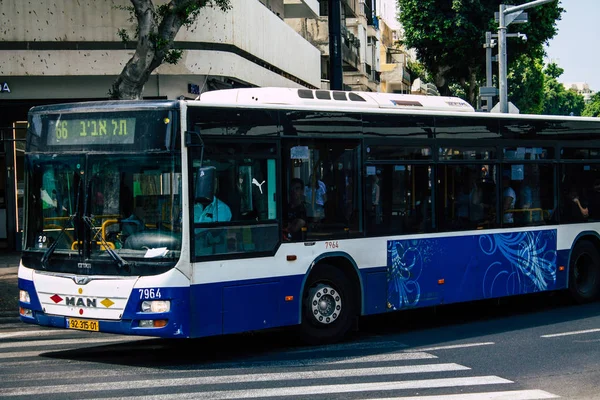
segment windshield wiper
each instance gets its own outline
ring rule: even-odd
[[[94,226],[92,222],[92,218],[88,216],[83,216],[83,220],[93,234],[93,237],[99,236],[101,242],[105,249],[113,260],[116,262],[119,268],[124,268],[127,272],[129,269],[129,263],[125,260],[113,250],[104,238],[101,233],[98,236],[98,229]]]
[[[47,268],[47,263],[51,255],[52,255],[64,233],[77,214],[71,214],[68,219],[56,238],[54,242],[47,248],[42,257],[41,260],[42,267],[45,269]]]
[[[41,259],[42,268],[47,269],[47,263],[58,245],[59,241],[62,237],[68,226],[79,213],[79,199],[81,188],[81,179],[79,181],[77,189],[76,206],[75,213],[70,215],[67,221],[59,233],[56,239],[47,249],[44,253]],[[73,226],[75,234],[77,234],[77,229]],[[78,234],[75,240],[79,240]]]

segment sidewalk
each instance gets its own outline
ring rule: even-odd
[[[0,331],[11,324],[18,322],[18,293],[17,280],[18,268],[21,256],[20,252],[10,251],[4,249],[0,249]]]
[[[0,252],[0,279],[9,277],[13,275],[16,277],[21,255],[21,253],[19,252],[2,249]]]

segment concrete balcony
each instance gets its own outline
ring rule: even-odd
[[[71,0],[41,0],[37,2],[0,2],[0,12],[3,16],[3,35],[0,46],[3,56],[0,60],[0,69],[4,77],[15,76],[117,76],[134,52],[135,43],[123,44],[117,34],[119,28],[126,28],[133,32],[128,13],[114,6],[131,6],[129,0],[116,0],[112,2]],[[176,37],[175,47],[183,50],[183,56],[177,65],[162,64],[154,73],[163,76],[194,77],[202,83],[199,77],[208,75],[234,78],[238,81],[257,86],[320,87],[320,52],[276,15],[257,0],[232,1],[232,9],[226,12],[210,8],[203,9],[197,22],[188,29],[182,28]],[[317,0],[302,1],[305,8],[318,9]]]
[[[317,18],[319,15],[319,4],[318,0],[284,0],[284,6],[285,18]]]
[[[314,19],[286,19],[287,24],[303,36],[314,46],[319,49],[323,56],[329,57],[329,32],[328,17],[321,17]],[[341,44],[343,67],[344,71],[357,71],[360,65],[360,55],[359,57],[360,42],[357,37],[348,30],[342,27],[341,37]]]
[[[343,6],[345,10],[346,18],[356,17],[359,13],[359,6],[360,4],[358,0],[341,0],[342,6]]]

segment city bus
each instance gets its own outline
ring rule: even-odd
[[[26,185],[22,258],[18,274],[20,320],[27,323],[58,328],[171,338],[194,338],[286,327],[296,330],[309,344],[339,341],[366,315],[564,289],[580,303],[596,300],[600,289],[600,120],[592,118],[480,113],[460,98],[284,88],[247,88],[207,92],[195,100],[104,101],[39,106],[29,110],[25,163]]]

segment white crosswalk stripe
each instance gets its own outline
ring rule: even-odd
[[[417,400],[530,400],[555,398],[559,396],[538,389],[524,390],[510,390],[511,381],[498,376],[478,374],[466,366],[449,362],[443,362],[436,356],[419,349],[407,350],[405,344],[394,342],[360,342],[315,348],[312,353],[301,348],[278,352],[267,359],[264,355],[236,360],[215,361],[198,365],[177,364],[177,368],[164,368],[159,364],[146,366],[95,362],[95,355],[99,357],[108,352],[114,360],[126,349],[131,354],[147,352],[167,345],[154,341],[145,343],[146,338],[123,336],[100,336],[79,332],[47,335],[32,329],[13,336],[9,333],[0,334],[0,397],[31,397],[56,396],[116,399],[189,399],[243,399],[278,397],[351,398],[382,396],[381,399]],[[86,358],[69,357],[69,353],[75,350]],[[423,394],[415,397],[416,391]]]

